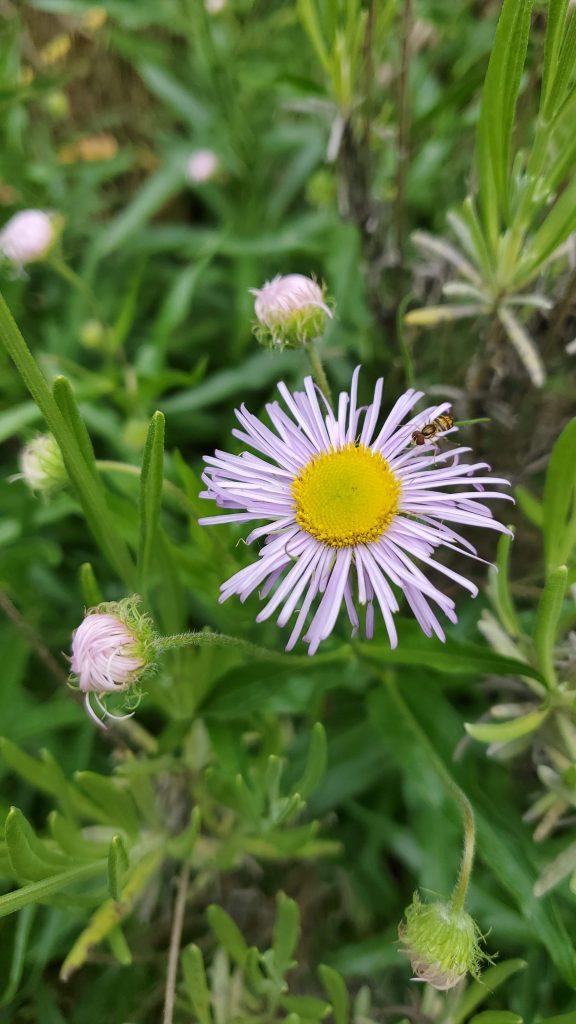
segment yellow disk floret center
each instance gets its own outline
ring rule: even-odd
[[[398,509],[400,483],[383,456],[363,445],[350,443],[339,449],[334,449],[316,456],[305,465],[293,482],[291,488],[296,510],[296,520],[301,527],[319,541],[336,548],[377,541],[388,528]]]

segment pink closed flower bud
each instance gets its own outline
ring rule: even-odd
[[[259,289],[250,289],[251,293],[256,296],[255,311],[258,322],[255,332],[260,343],[274,348],[299,347],[312,341],[323,333],[327,318],[332,318],[332,312],[325,300],[325,290],[312,278],[299,274],[278,275]]]
[[[201,184],[213,180],[217,173],[220,165],[218,157],[215,152],[209,149],[199,149],[191,154],[186,163],[185,172],[187,180],[193,184]]]
[[[45,258],[58,238],[61,227],[61,218],[53,213],[40,210],[31,209],[18,212],[10,218],[0,233],[0,253],[8,260],[19,268],[28,263],[40,261]]]
[[[71,672],[74,680],[85,695],[85,704],[90,715],[99,725],[103,724],[95,712],[91,702],[92,696],[99,710],[107,717],[120,718],[127,716],[111,714],[105,702],[107,696],[122,693],[134,687],[154,665],[154,633],[151,620],[138,611],[138,597],[132,597],[122,601],[103,604],[89,610],[80,626],[73,632],[72,641]]]

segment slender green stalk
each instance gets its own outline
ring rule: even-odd
[[[332,406],[332,398],[331,391],[321,358],[318,351],[316,341],[311,341],[306,346],[306,350],[311,366],[314,378],[328,402]]]
[[[463,909],[472,869],[475,852],[475,822],[472,806],[468,798],[452,778],[449,772],[411,711],[393,680],[385,677],[385,682],[399,710],[412,732],[426,751],[440,777],[461,811],[463,821],[464,835],[463,849],[458,878],[451,897],[451,902],[454,910],[459,911]]]
[[[64,280],[73,287],[75,291],[82,295],[90,307],[92,313],[98,321],[100,318],[100,312],[95,298],[91,290],[81,278],[73,271],[57,253],[52,253],[47,259],[48,265]]]

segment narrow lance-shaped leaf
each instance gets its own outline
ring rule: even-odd
[[[238,927],[227,912],[217,905],[213,904],[208,907],[207,914],[209,924],[222,946],[239,967],[243,968],[248,952],[248,947]]]
[[[550,99],[555,76],[557,72],[558,60],[569,0],[549,0],[548,5],[547,26],[545,44],[541,92],[541,111],[544,118],[548,117],[552,105]]]
[[[500,216],[505,216],[508,208],[508,183],[511,139],[517,100],[527,48],[532,6],[532,0],[504,0],[500,16],[483,90],[477,137],[477,154],[480,200],[484,221],[491,247],[495,249],[500,223]]]
[[[41,411],[61,450],[67,471],[82,507],[87,522],[98,543],[111,565],[132,589],[135,582],[135,571],[128,549],[119,534],[107,504],[105,494],[99,480],[95,478],[74,432],[55,401],[47,382],[18,328],[3,298],[0,295],[0,340],[15,365],[31,395]]]
[[[515,973],[525,969],[527,965],[526,961],[519,959],[511,959],[495,965],[483,972],[480,980],[473,982],[459,1000],[452,1019],[452,1024],[463,1024],[472,1012]]]
[[[202,953],[198,946],[191,944],[182,951],[181,957],[184,980],[189,1000],[200,1024],[211,1024],[210,996]]]
[[[153,558],[160,512],[163,481],[163,469],[165,422],[164,415],[157,411],[153,416],[149,428],[144,451],[140,480],[139,513],[139,536],[138,565],[140,584],[146,585],[150,574]]]
[[[108,887],[111,895],[114,900],[119,900],[126,873],[129,868],[129,858],[122,840],[121,836],[115,835],[112,839],[109,850],[108,859]]]
[[[31,881],[37,881],[58,873],[73,865],[70,859],[57,851],[50,850],[42,840],[38,838],[33,828],[19,809],[12,807],[7,817],[5,827],[5,838],[11,867],[18,879],[26,882]]]
[[[327,758],[327,747],[326,734],[322,723],[316,722],[312,729],[306,764],[303,774],[293,787],[293,792],[306,799],[312,794],[319,784],[326,770]]]
[[[547,578],[537,611],[534,639],[538,665],[547,684],[552,689],[556,684],[555,657],[555,646],[560,616],[568,579],[568,574],[566,566],[561,566],[551,572]]]
[[[546,565],[549,570],[569,562],[576,539],[576,417],[566,426],[554,446],[548,467],[545,484],[543,506],[543,524]]]
[[[102,860],[86,864],[79,865],[25,886],[13,892],[0,896],[0,918],[19,911],[30,904],[42,902],[61,890],[77,883],[105,873],[106,869],[106,861]]]
[[[86,608],[94,607],[103,602],[103,596],[97,581],[92,565],[87,562],[81,565],[79,570],[80,584],[83,598]]]
[[[297,903],[282,892],[277,895],[277,915],[273,935],[273,948],[275,965],[278,972],[282,975],[286,973],[293,964],[293,956],[298,940],[300,915]]]
[[[341,975],[334,969],[327,965],[321,964],[318,969],[318,974],[332,1006],[335,1024],[348,1024],[349,1020],[350,1002],[347,987]]]
[[[526,714],[505,722],[491,723],[465,723],[466,732],[473,738],[479,741],[489,743],[504,743],[520,738],[533,732],[540,727],[547,714],[547,710],[543,709]]]

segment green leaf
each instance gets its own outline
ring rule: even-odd
[[[138,567],[140,583],[145,584],[149,579],[156,543],[161,504],[164,470],[163,464],[164,452],[165,419],[163,413],[156,411],[152,417],[145,445],[140,478]]]
[[[293,792],[298,794],[306,800],[315,790],[324,776],[327,762],[327,747],[326,734],[322,724],[318,721],[313,727],[310,740],[305,768],[302,776],[293,787]]]
[[[17,920],[12,954],[4,991],[0,997],[0,1008],[6,1006],[11,1003],[18,990],[23,973],[27,949],[32,933],[32,927],[34,922],[35,906],[28,905],[20,913]]]
[[[576,176],[560,194],[528,245],[515,273],[515,281],[518,289],[525,287],[539,270],[546,261],[566,240],[574,231],[576,227]]]
[[[539,897],[544,895],[559,884],[572,872],[576,869],[576,842],[573,842],[549,863],[543,869],[534,886],[534,892],[535,896]]]
[[[119,924],[112,928],[107,937],[108,943],[113,954],[120,964],[124,966],[129,966],[132,962],[132,954],[120,925]]]
[[[103,602],[103,596],[97,581],[92,565],[87,562],[81,564],[79,572],[81,589],[84,602],[86,608],[92,608],[97,606]]]
[[[80,881],[86,880],[106,872],[106,861],[95,861],[89,864],[82,864],[25,886],[13,892],[0,896],[0,918],[16,912],[32,903],[42,902],[61,890]]]
[[[541,674],[535,667],[515,659],[499,655],[485,648],[469,644],[460,644],[449,640],[445,643],[419,635],[409,627],[406,631],[402,622],[402,630],[398,647],[392,651],[387,645],[376,642],[368,643],[361,642],[353,645],[365,659],[381,666],[383,664],[420,666],[443,675],[498,675],[529,676],[543,682]]]
[[[504,0],[499,19],[483,90],[477,136],[477,155],[480,199],[485,224],[492,247],[496,244],[501,217],[505,218],[508,211],[508,198],[511,141],[516,107],[524,64],[527,50],[533,0]]]
[[[283,996],[280,1001],[281,1006],[291,1013],[295,1013],[304,1018],[308,1018],[311,1020],[323,1020],[330,1011],[330,1005],[324,1001],[314,997],[306,996]]]
[[[248,947],[238,927],[227,912],[217,905],[213,904],[208,907],[207,912],[208,921],[218,940],[235,963],[242,969],[248,953]]]
[[[54,380],[52,391],[55,401],[62,415],[73,433],[85,463],[88,468],[96,480],[98,477],[93,446],[87,429],[81,417],[70,383],[66,377],[60,376]]]
[[[90,771],[75,772],[74,777],[81,789],[98,808],[105,813],[108,823],[115,825],[132,834],[137,834],[139,830],[139,822],[134,802],[129,790],[124,788],[119,781],[98,774]]]
[[[25,882],[34,881],[39,881],[62,871],[71,865],[70,859],[58,851],[50,849],[45,842],[38,838],[33,828],[19,809],[12,807],[7,816],[5,826],[5,839],[11,868],[18,879]]]
[[[322,34],[313,0],[297,0],[297,7],[298,13],[307,34],[313,46],[317,56],[325,72],[330,75],[332,72],[332,62]]]
[[[515,1013],[508,1011],[497,1011],[484,1011],[472,1018],[469,1024],[523,1024],[523,1018]]]
[[[511,543],[514,538],[507,534],[501,534],[498,540],[497,549],[497,570],[495,574],[494,587],[498,608],[499,617],[507,632],[513,637],[518,637],[521,633],[509,584],[509,563]]]
[[[181,957],[184,980],[189,1000],[200,1024],[211,1024],[210,996],[202,953],[198,946],[190,943],[182,952]]]
[[[539,529],[542,529],[544,524],[544,516],[542,503],[535,497],[522,484],[514,488],[514,493],[518,506],[526,518],[535,526]]]
[[[92,861],[106,857],[109,850],[109,843],[84,838],[79,828],[56,811],[52,811],[48,819],[50,831],[55,841],[64,853],[76,860]]]
[[[277,898],[277,914],[273,934],[273,947],[275,965],[279,974],[283,976],[294,964],[293,956],[298,942],[300,914],[297,903],[280,891]]]
[[[550,572],[546,580],[544,589],[538,606],[534,631],[534,642],[539,667],[548,686],[552,689],[556,684],[555,655],[555,647],[561,613],[568,580],[568,572],[566,566],[562,565]]]
[[[546,565],[548,570],[554,569],[558,566],[569,563],[576,540],[576,459],[574,455],[576,448],[576,416],[567,425],[554,445],[547,470],[543,503],[543,522]]]
[[[108,856],[108,886],[111,897],[115,900],[120,900],[121,896],[121,891],[125,881],[125,876],[129,868],[129,858],[123,842],[121,836],[115,835],[112,839],[110,844]]]
[[[481,980],[473,981],[469,987],[462,996],[453,1015],[452,1024],[463,1024],[472,1012],[515,973],[525,969],[527,965],[526,961],[519,959],[511,959],[486,969],[482,974]]]
[[[569,0],[548,0],[548,12],[541,91],[541,109],[543,117],[547,118],[554,105],[552,97],[552,91],[558,67],[558,58],[561,46]]]
[[[547,92],[547,101],[544,105],[543,114],[545,120],[551,120],[559,111],[566,99],[571,81],[574,77],[576,62],[576,18],[573,11],[566,17],[567,0],[560,0],[560,3],[551,0],[549,7],[549,23],[554,9],[559,9],[553,41],[555,51],[552,60],[555,56],[554,73]],[[561,41],[561,46],[558,53],[558,45]],[[546,69],[546,51],[545,53],[545,71]]]
[[[183,162],[178,159],[164,165],[150,177],[128,205],[123,208],[121,213],[105,226],[95,245],[96,256],[101,259],[126,244],[132,242],[134,234],[145,225],[164,204],[181,189],[184,181]]]
[[[529,734],[539,728],[548,713],[548,709],[533,711],[508,721],[495,723],[465,723],[466,732],[475,739],[487,743],[505,743]]]
[[[58,406],[44,376],[20,332],[4,300],[0,295],[0,340],[14,363],[22,379],[42,413],[61,450],[68,474],[77,494],[87,522],[95,538],[111,565],[132,590],[135,583],[135,570],[129,553],[124,541],[119,535],[107,505],[105,494],[98,479],[94,475],[74,432]]]
[[[327,965],[321,964],[318,969],[319,977],[331,1003],[335,1024],[349,1024],[350,1002],[348,990],[344,980],[339,972]]]

